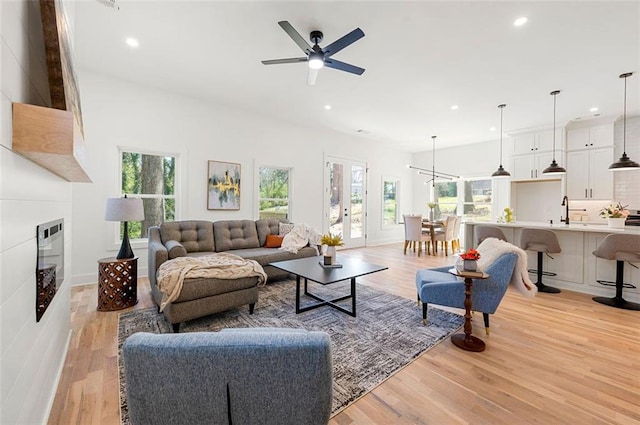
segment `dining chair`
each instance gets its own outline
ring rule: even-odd
[[[462,217],[458,216],[456,216],[455,226],[454,231],[454,240],[452,241],[456,244],[454,248],[452,242],[452,251],[455,252],[461,250],[460,235],[460,228]]]
[[[407,248],[413,241],[415,250],[415,243],[418,243],[418,256],[420,256],[422,249],[422,243],[424,242],[426,247],[425,252],[430,253],[430,245],[431,239],[430,235],[423,233],[422,228],[422,215],[403,215],[405,230],[404,255],[406,255]]]
[[[445,256],[448,256],[448,247],[450,242],[452,245],[452,254],[454,249],[453,246],[453,242],[455,235],[455,223],[457,219],[457,216],[450,216],[446,219],[444,231],[436,232],[434,236],[435,243],[441,242],[444,248]]]

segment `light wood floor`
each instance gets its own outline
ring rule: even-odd
[[[640,424],[640,312],[625,311],[597,304],[587,295],[565,291],[560,294],[540,294],[531,300],[510,289],[491,321],[491,336],[484,335],[481,313],[473,317],[474,333],[487,343],[487,350],[481,354],[462,351],[446,340],[425,354],[333,418],[331,425],[362,424],[581,424]],[[96,312],[97,299],[96,284],[72,288],[72,340],[48,424],[119,424],[119,413],[116,341],[118,312]],[[389,270],[363,277],[359,282],[415,300],[414,276],[417,269],[452,264],[453,257],[403,255],[401,243],[363,249],[340,251],[338,255],[353,257],[388,266]],[[152,306],[147,279],[139,279],[139,309]],[[421,320],[420,308],[416,307],[416,320]]]

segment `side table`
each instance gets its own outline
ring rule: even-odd
[[[452,343],[463,350],[475,352],[481,352],[485,350],[486,346],[483,340],[472,335],[471,313],[472,305],[472,298],[471,300],[473,279],[486,279],[490,277],[487,273],[481,272],[469,272],[452,268],[449,273],[464,278],[465,288],[465,299],[464,303],[465,309],[465,313],[464,334],[458,334],[452,335],[451,339]]]
[[[105,258],[98,260],[99,267],[98,300],[97,311],[110,311],[119,310],[133,306],[137,303],[137,263],[138,257],[127,259]]]

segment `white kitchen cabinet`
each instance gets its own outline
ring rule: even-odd
[[[553,158],[553,152],[542,152],[532,154],[513,156],[511,158],[511,167],[510,171],[512,176],[512,180],[527,180],[544,179],[557,178],[557,176],[550,176],[542,174],[542,171],[549,166]],[[562,167],[562,153],[556,151],[556,159]]]
[[[512,155],[531,154],[553,150],[553,132],[551,128],[544,130],[539,130],[516,133],[511,133],[510,135],[512,146]],[[555,146],[556,152],[564,150],[564,127],[556,127],[556,137]]]
[[[571,151],[567,152],[567,161],[566,165],[567,173],[566,177],[567,185],[567,196],[572,200],[589,200],[593,199],[604,200],[608,200],[612,199],[613,193],[613,176],[608,167],[613,161],[613,147],[604,147],[606,148],[587,149]]]
[[[614,146],[614,128],[613,124],[606,124],[589,127],[575,128],[567,130],[567,151]]]

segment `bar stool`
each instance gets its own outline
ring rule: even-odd
[[[476,225],[474,228],[474,237],[477,242],[475,243],[480,244],[483,240],[491,237],[499,239],[508,242],[504,234],[500,228],[496,226],[482,225]]]
[[[525,250],[537,251],[537,270],[533,269],[528,270],[530,273],[537,272],[537,278],[536,285],[539,292],[552,293],[561,293],[560,289],[545,285],[542,281],[542,276],[555,276],[555,273],[547,272],[543,272],[543,254],[560,253],[561,251],[557,237],[552,231],[540,229],[523,228],[521,232],[520,241],[520,247]],[[549,255],[550,258],[554,258]]]
[[[616,260],[616,273],[615,282],[602,280],[596,282],[606,286],[616,286],[616,292],[615,297],[611,298],[605,297],[593,297],[593,300],[599,303],[618,308],[630,310],[640,310],[640,304],[627,301],[622,297],[622,292],[623,288],[637,288],[633,284],[627,283],[623,283],[624,265],[624,261],[633,262],[640,262],[640,235],[613,234],[609,234],[593,253],[596,257],[611,260]]]

